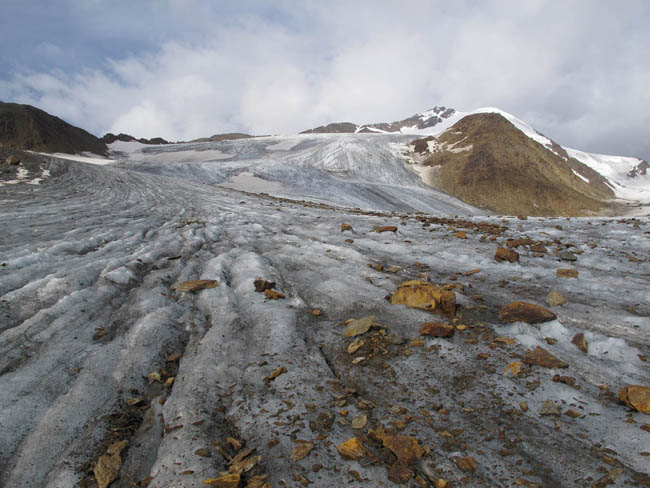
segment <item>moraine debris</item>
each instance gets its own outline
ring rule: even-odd
[[[525,322],[529,324],[536,324],[551,321],[557,318],[556,314],[542,306],[520,301],[512,302],[502,308],[499,312],[499,317],[506,322]]]

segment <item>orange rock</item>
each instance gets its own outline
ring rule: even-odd
[[[531,324],[535,324],[550,321],[556,319],[556,314],[544,307],[520,301],[516,301],[504,306],[499,313],[499,317],[506,322],[514,322],[521,321]]]
[[[397,227],[395,226],[380,226],[375,228],[375,232],[380,233],[387,232],[391,232],[395,233],[397,231]]]
[[[202,484],[219,488],[237,488],[240,482],[241,476],[237,473],[227,473],[217,478],[212,478],[204,480]]]
[[[287,368],[283,366],[283,367],[278,368],[271,373],[266,377],[264,379],[265,382],[268,383],[274,380],[279,376],[287,372]]]
[[[274,290],[269,289],[265,289],[264,292],[265,296],[269,299],[273,300],[284,299],[285,295],[281,293]]]
[[[312,442],[303,441],[299,441],[298,445],[294,448],[291,457],[291,461],[299,461],[303,459],[310,453],[314,446]]]
[[[588,353],[588,343],[584,335],[584,333],[578,333],[573,337],[572,342],[574,345],[584,353]]]
[[[527,350],[523,362],[530,365],[536,365],[548,368],[568,368],[569,365],[558,358],[546,350],[538,346],[533,351]]]
[[[516,376],[521,373],[522,364],[520,361],[516,361],[510,363],[506,366],[504,374],[510,373],[514,376]]]
[[[434,322],[427,322],[422,324],[419,331],[420,335],[430,335],[436,337],[453,337],[455,330],[455,326],[446,324]]]
[[[650,414],[650,386],[632,385],[627,385],[620,390],[618,395],[620,400],[624,402],[629,407],[643,413]]]
[[[507,261],[513,263],[519,261],[519,254],[515,251],[511,249],[507,249],[502,247],[499,247],[496,252],[495,256],[495,260],[498,262]]]
[[[393,452],[401,465],[408,466],[415,463],[424,453],[424,449],[420,446],[419,442],[416,438],[402,435],[394,435],[386,433],[382,428],[374,430],[370,432],[382,441],[383,446],[387,448]]]
[[[392,295],[391,302],[394,305],[405,305],[411,308],[426,310],[441,314],[448,314],[452,317],[455,313],[456,299],[455,292],[451,291],[447,291],[438,286],[422,281],[413,280],[402,283]]]
[[[459,231],[455,233],[455,237],[459,238],[460,239],[467,239],[467,235],[465,231]]]
[[[219,283],[215,280],[191,280],[180,283],[178,286],[176,286],[175,290],[181,292],[189,292],[198,291],[204,289],[214,288],[219,286]]]
[[[258,278],[254,280],[255,291],[260,293],[265,291],[265,290],[274,288],[276,284],[277,283],[273,282],[267,281],[261,278]]]
[[[352,226],[346,223],[342,223],[341,226],[341,232],[347,231],[351,231],[353,230]]]
[[[569,268],[558,268],[556,271],[556,275],[557,277],[568,278],[577,278],[579,274],[577,270]]]
[[[454,460],[460,469],[467,472],[474,473],[477,468],[477,464],[474,458],[470,456],[466,457],[455,457]]]
[[[366,455],[366,450],[357,437],[353,437],[348,440],[338,445],[337,448],[341,456],[347,459],[355,460]]]

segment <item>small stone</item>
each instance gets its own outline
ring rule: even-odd
[[[515,251],[511,249],[507,249],[502,247],[499,247],[496,252],[495,257],[495,261],[500,262],[507,261],[513,263],[519,261],[519,254]]]
[[[323,312],[319,309],[312,309],[311,312],[312,315],[315,316],[319,316],[323,315]]]
[[[394,435],[386,433],[383,428],[379,428],[370,432],[382,441],[383,446],[387,448],[393,452],[397,458],[400,464],[407,466],[414,464],[425,452],[423,448],[420,445],[418,440],[414,437],[399,435]]]
[[[603,488],[611,484],[615,483],[616,479],[624,472],[623,468],[616,468],[611,470],[604,476],[592,484],[592,488]]]
[[[516,376],[520,374],[522,366],[522,364],[520,361],[516,361],[510,363],[506,366],[504,374],[510,373],[514,376]]]
[[[551,290],[546,297],[546,303],[550,306],[561,306],[567,303],[568,301],[561,293],[555,290]]]
[[[352,231],[353,229],[351,225],[346,223],[342,223],[341,226],[341,232],[348,231]]]
[[[573,344],[584,353],[588,353],[588,343],[585,337],[584,333],[579,333],[574,336],[572,340],[572,344]]]
[[[556,275],[557,277],[566,278],[577,278],[579,274],[577,270],[569,268],[558,268],[556,271]]]
[[[557,343],[557,339],[550,337],[546,337],[545,340],[547,344],[552,345],[556,344]]]
[[[459,231],[455,233],[455,237],[461,239],[467,239],[467,235],[465,231]]]
[[[522,412],[524,412],[524,413],[528,411],[528,405],[527,403],[522,401],[519,405]]]
[[[283,366],[283,367],[278,368],[266,377],[264,379],[265,383],[270,383],[270,382],[275,380],[278,376],[287,372],[287,368]]]
[[[386,336],[385,336],[384,340],[389,344],[396,345],[402,345],[406,343],[406,339],[393,333],[391,333]]]
[[[211,457],[211,453],[209,449],[205,448],[200,448],[195,451],[195,455],[206,458]]]
[[[6,164],[11,165],[19,165],[20,163],[20,159],[17,157],[13,155],[12,155],[5,159]]]
[[[218,281],[214,280],[190,280],[181,283],[175,287],[175,290],[179,292],[191,292],[218,287],[219,285]]]
[[[499,317],[503,320],[510,323],[520,321],[532,324],[547,322],[557,318],[556,314],[549,310],[541,306],[520,301],[516,301],[504,306],[499,312]]]
[[[284,299],[285,295],[281,293],[274,290],[269,289],[265,289],[267,290],[264,290],[264,295],[265,295],[267,299],[273,300]]]
[[[445,479],[440,478],[435,481],[435,488],[445,488],[447,487],[447,483]]]
[[[571,409],[567,409],[564,413],[564,415],[568,416],[575,419],[576,418],[578,418],[582,416],[582,413],[579,412]]]
[[[552,369],[555,368],[568,368],[569,365],[552,354],[548,351],[538,346],[533,350],[527,350],[523,360],[524,364],[535,365]]]
[[[355,319],[351,320],[344,332],[344,337],[354,337],[366,333],[370,328],[374,320],[375,316],[371,315],[372,316],[367,316],[360,319]]]
[[[398,464],[391,467],[388,471],[387,475],[389,480],[395,483],[402,484],[407,482],[413,477],[414,473],[411,469],[401,464]]]
[[[237,488],[239,485],[242,476],[238,473],[226,473],[221,476],[217,478],[212,478],[204,480],[202,484],[219,488]]]
[[[549,399],[544,401],[539,411],[540,416],[560,416],[562,412],[561,411],[561,407],[554,402],[554,401]]]
[[[643,430],[649,433],[650,433],[650,424],[643,424],[639,427]]]
[[[463,471],[473,473],[477,470],[477,464],[475,460],[471,455],[466,457],[457,457],[453,458],[458,467]]]
[[[428,335],[436,337],[452,337],[455,332],[455,327],[452,325],[442,323],[432,322],[426,322],[421,325],[419,332],[422,335]]]
[[[365,343],[365,341],[360,338],[356,338],[352,343],[348,345],[347,350],[348,354],[353,354],[362,347]]]
[[[367,423],[367,415],[361,415],[354,418],[351,423],[352,428],[357,429],[361,429],[365,427]]]
[[[118,476],[122,461],[120,454],[121,452],[127,444],[126,440],[109,445],[105,454],[100,456],[93,470],[97,484],[99,488],[107,488]]]
[[[564,251],[559,254],[559,258],[564,261],[577,261],[577,257],[573,253],[568,251]]]
[[[366,455],[366,451],[364,447],[361,443],[356,437],[353,437],[348,440],[338,445],[337,448],[338,451],[342,457],[348,459],[355,460]]]
[[[620,400],[626,404],[629,407],[643,413],[650,414],[650,386],[632,385],[627,385],[620,390],[618,395]]]
[[[312,442],[303,441],[299,441],[298,445],[294,448],[291,456],[291,460],[295,462],[299,461],[303,459],[310,453],[314,446]]]
[[[397,227],[395,226],[380,226],[373,229],[378,233],[389,232],[393,232],[394,234],[397,230]]]
[[[265,291],[266,290],[274,288],[277,284],[274,282],[267,281],[259,277],[254,280],[254,285],[256,292],[261,293]]]

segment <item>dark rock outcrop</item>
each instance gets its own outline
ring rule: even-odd
[[[33,106],[13,103],[0,102],[0,146],[13,149],[52,153],[58,152],[71,154],[89,152],[106,156],[108,150],[104,142],[93,135],[82,129],[71,125],[59,118],[51,115]]]

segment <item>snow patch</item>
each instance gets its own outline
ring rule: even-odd
[[[585,182],[588,183],[590,183],[590,180],[580,174],[574,170],[572,168],[572,171],[574,174],[575,175]]]

